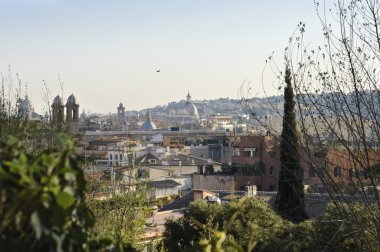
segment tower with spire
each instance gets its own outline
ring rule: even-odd
[[[61,130],[64,128],[65,121],[64,118],[65,117],[64,110],[66,106],[66,126],[69,131],[75,133],[79,131],[79,105],[77,102],[76,98],[72,93],[68,98],[65,106],[61,97],[58,95],[55,97],[51,106],[52,110],[52,121],[53,125],[56,129]]]
[[[126,123],[126,121],[125,108],[121,102],[117,108],[118,120],[118,121],[120,125],[125,125]]]
[[[59,130],[62,130],[64,122],[64,105],[62,100],[60,96],[58,94],[53,100],[53,102],[51,106],[52,110],[52,122],[54,127]]]
[[[74,132],[78,132],[79,130],[79,105],[76,100],[76,98],[72,93],[68,98],[66,104],[66,121],[69,131]]]

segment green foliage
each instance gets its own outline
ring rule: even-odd
[[[230,239],[226,239],[226,233],[217,231],[212,238],[211,241],[205,239],[200,241],[199,244],[203,252],[230,252],[228,251],[235,252],[241,252],[244,250],[238,245],[237,245],[235,241],[230,237]]]
[[[197,202],[191,205],[189,209],[182,218],[176,221],[168,221],[161,246],[168,251],[198,251],[202,249],[206,251],[309,251],[312,247],[312,225],[308,222],[297,225],[283,219],[263,203],[254,199],[247,199],[240,202],[233,202],[229,204],[208,204],[204,202]]]
[[[87,245],[87,229],[93,224],[93,218],[83,200],[83,192],[86,187],[82,170],[78,167],[75,159],[73,146],[71,142],[62,138],[60,152],[52,151],[44,151],[37,157],[33,157],[25,153],[22,144],[14,138],[10,138],[5,142],[0,142],[0,217],[1,221],[0,228],[0,250],[5,251],[61,251],[84,250]]]
[[[176,221],[171,220],[167,221],[163,241],[158,248],[168,251],[274,251],[380,251],[380,242],[377,236],[376,226],[373,220],[373,214],[379,215],[378,211],[371,214],[363,204],[343,204],[338,207],[329,203],[325,216],[296,224],[283,219],[263,203],[255,199],[247,199],[240,202],[233,202],[229,204],[208,204],[204,202],[197,202],[192,204],[184,216]]]
[[[234,174],[238,171],[238,167],[231,165],[227,163],[223,163],[221,166],[221,169],[222,173],[230,174]]]
[[[286,85],[284,93],[284,108],[283,127],[281,137],[281,167],[279,175],[278,190],[275,205],[279,213],[285,218],[295,222],[299,222],[305,220],[307,217],[305,210],[303,179],[303,174],[300,165],[299,143],[297,130],[296,127],[296,118],[294,109],[295,107],[294,94],[291,81],[291,72],[287,65],[285,75],[285,81]]]
[[[145,220],[147,216],[149,208],[146,191],[145,187],[140,186],[135,191],[132,187],[124,193],[112,195],[110,198],[102,200],[97,200],[93,199],[88,201],[89,208],[93,211],[96,220],[94,227],[89,230],[89,234],[92,240],[93,249],[105,248],[111,244],[113,245],[110,246],[122,251],[131,249],[133,247],[138,247],[138,243],[143,236]],[[104,243],[101,241],[107,241]]]
[[[180,198],[180,195],[170,195],[172,196],[168,196],[157,199],[156,204],[157,206],[161,206],[161,207],[166,205],[174,201],[179,198]]]
[[[380,215],[379,211],[375,210],[376,206],[372,207],[374,212],[369,212],[367,207],[362,204],[349,204],[344,203],[339,205],[339,207],[333,204],[329,204],[327,208],[326,214],[320,221],[316,221],[314,225],[314,229],[317,236],[319,246],[319,250],[330,251],[380,251],[380,241],[377,235],[377,227],[373,220],[373,215]],[[362,229],[365,232],[361,232]]]
[[[205,173],[208,175],[210,175],[214,173],[214,168],[212,164],[208,164],[210,165],[206,165],[205,169]]]

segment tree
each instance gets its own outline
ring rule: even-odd
[[[300,222],[306,219],[307,217],[305,210],[304,197],[303,176],[300,164],[300,160],[298,135],[296,127],[296,117],[294,109],[295,107],[294,95],[291,80],[291,70],[286,66],[285,79],[286,86],[284,92],[284,100],[285,98],[284,108],[283,127],[281,137],[281,147],[280,145],[281,153],[281,165],[278,183],[278,188],[275,205],[278,212],[285,218],[296,222]]]
[[[138,243],[142,238],[144,231],[144,226],[148,211],[148,206],[146,190],[143,188],[139,188],[135,191],[130,190],[130,191],[119,194],[113,194],[110,198],[102,200],[94,199],[88,201],[89,208],[93,211],[95,218],[95,224],[92,228],[88,230],[89,235],[92,241],[92,249],[97,249],[102,248],[106,245],[111,245],[115,248],[120,251],[126,250],[139,247]]]
[[[208,251],[239,251],[311,251],[315,244],[313,238],[312,223],[293,224],[292,222],[283,219],[278,215],[264,203],[258,200],[250,198],[244,198],[242,201],[225,204],[208,204],[204,202],[196,202],[190,206],[184,217],[174,221],[169,219],[165,225],[165,232],[160,246],[168,251],[200,251],[206,246],[215,250],[204,250]],[[220,241],[219,247],[215,245],[215,240]]]
[[[205,170],[206,175],[212,175],[214,172],[214,168],[212,164],[208,164],[210,165],[206,165]]]
[[[135,159],[132,151],[131,146],[127,146],[128,165],[121,171],[115,173],[119,175],[111,179],[112,173],[109,177],[109,181],[99,182],[95,182],[91,189],[96,189],[90,193],[98,192],[102,192],[101,187],[108,190],[103,195],[107,199],[98,199],[94,198],[87,201],[90,209],[94,214],[95,218],[95,224],[92,228],[88,230],[91,240],[91,249],[98,250],[107,247],[112,247],[118,251],[124,251],[135,250],[141,247],[142,244],[140,242],[143,237],[145,220],[149,212],[148,192],[147,183],[139,180],[138,179],[134,162]],[[111,187],[113,192],[108,192]]]
[[[379,27],[380,21],[379,2],[370,0],[366,1],[355,0],[347,1],[338,0],[333,3],[327,1],[322,5],[316,2],[317,16],[321,24],[321,33],[324,44],[314,46],[305,39],[306,27],[305,23],[300,23],[296,32],[290,38],[285,53],[288,65],[292,73],[297,110],[297,124],[300,129],[300,140],[302,148],[302,159],[306,171],[315,171],[329,196],[336,207],[339,214],[339,219],[346,225],[355,225],[356,231],[363,235],[368,251],[375,251],[380,243],[380,217],[377,213],[380,209],[380,194],[377,175],[371,172],[372,166],[380,162],[380,77],[379,73],[380,59],[380,32]],[[266,61],[279,81],[285,74],[277,68],[278,65],[273,55]],[[364,224],[361,220],[361,213],[355,206],[358,202],[372,217],[368,219],[371,224]],[[254,115],[255,111],[252,107],[251,99],[245,97],[242,102],[246,109]],[[281,111],[272,99],[270,103],[277,114],[281,115]],[[343,169],[342,175],[334,175],[334,167]],[[368,186],[374,189],[372,195],[365,190]],[[352,195],[346,195],[345,191],[353,192],[355,196],[353,201]]]
[[[0,140],[6,141],[9,135],[16,138],[26,146],[25,151],[39,155],[46,149],[59,147],[59,141],[61,131],[59,131],[53,127],[50,110],[51,106],[50,105],[51,98],[50,91],[45,81],[43,80],[42,97],[46,107],[46,116],[37,120],[31,120],[26,114],[26,106],[31,105],[25,102],[24,97],[27,97],[27,85],[23,83],[18,74],[13,73],[10,66],[6,74],[0,74],[1,79],[0,96]],[[63,85],[59,77],[61,89]],[[70,132],[66,132],[66,136],[68,136]],[[25,87],[23,90],[23,84]]]

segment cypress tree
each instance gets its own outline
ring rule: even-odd
[[[294,94],[292,85],[291,72],[287,65],[285,73],[285,82],[286,86],[284,92],[284,106],[283,127],[281,137],[281,146],[280,144],[281,152],[281,165],[278,183],[278,189],[276,197],[275,206],[280,215],[284,218],[296,222],[300,222],[306,219],[307,217],[305,210],[303,179],[303,173],[300,166],[300,159],[298,134],[296,127],[296,117],[294,109],[295,107]]]

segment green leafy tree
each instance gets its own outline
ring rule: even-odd
[[[185,212],[184,217],[174,221],[169,219],[165,225],[166,229],[161,243],[160,248],[167,251],[273,251],[310,251],[313,247],[313,232],[311,222],[302,223],[297,225],[283,219],[272,210],[265,204],[255,199],[244,199],[239,202],[233,202],[229,204],[208,204],[204,202],[197,202],[191,205],[187,213]]]
[[[0,227],[0,251],[79,251],[87,249],[87,229],[93,224],[93,218],[84,201],[85,182],[83,173],[75,161],[74,148],[71,142],[62,138],[60,151],[46,150],[36,157],[25,154],[23,145],[17,139],[9,137],[7,141],[0,141]]]
[[[128,145],[127,153],[129,162],[127,171],[118,171],[114,179],[110,181],[97,182],[93,181],[91,188],[91,192],[95,192],[102,187],[106,186],[112,189],[112,193],[103,193],[104,199],[98,199],[94,198],[88,200],[89,206],[95,216],[95,226],[88,231],[92,240],[91,249],[97,250],[111,248],[121,251],[127,251],[141,249],[140,241],[143,238],[145,221],[150,209],[147,195],[148,191],[147,184],[138,180],[138,175],[134,162],[134,158],[132,150]]]
[[[301,22],[296,31],[289,39],[289,44],[285,49],[285,57],[292,74],[292,80],[298,108],[297,114],[302,150],[302,160],[305,170],[309,170],[311,175],[315,172],[321,182],[317,187],[326,191],[336,205],[339,215],[335,215],[336,221],[345,220],[357,229],[351,231],[361,235],[366,241],[366,251],[378,251],[377,245],[380,240],[380,195],[378,174],[373,173],[372,166],[379,162],[380,117],[379,106],[380,83],[379,79],[380,53],[380,37],[379,26],[380,20],[379,1],[337,0],[339,1],[315,1],[316,17],[321,23],[321,44],[315,44],[316,41],[306,41],[306,24]],[[255,116],[258,110],[249,91],[242,85],[242,104],[245,110]],[[267,61],[267,69],[274,72],[280,84],[278,91],[282,89],[283,70],[276,68],[279,64],[272,54]],[[347,161],[348,166],[343,168],[352,169],[356,176],[337,180],[332,168],[341,166]],[[361,206],[365,208],[365,213],[371,215],[370,223],[364,223],[361,219],[361,212],[355,211],[357,202],[361,202]],[[266,99],[277,114],[283,114],[278,101],[267,97]],[[323,154],[326,150],[336,157],[335,150],[346,156],[342,161],[336,161]],[[355,194],[356,201],[351,199],[347,194]],[[330,244],[338,237],[332,234]],[[270,132],[277,132],[273,125]],[[372,226],[376,230],[367,230]],[[256,116],[256,122],[261,120]],[[337,197],[344,200],[336,200]]]
[[[206,165],[205,170],[205,171],[207,175],[212,175],[214,172],[214,168],[212,164],[208,164],[210,165]]]
[[[110,244],[114,248],[121,251],[139,247],[138,241],[139,242],[143,236],[145,220],[147,216],[149,208],[146,193],[146,188],[141,186],[135,190],[131,190],[127,192],[118,194],[113,194],[110,198],[102,200],[93,199],[88,201],[89,207],[93,212],[96,220],[93,228],[89,229],[89,233],[92,240],[92,249],[99,249]]]
[[[307,217],[305,210],[303,179],[303,173],[300,166],[300,159],[298,135],[296,125],[295,104],[291,78],[291,70],[286,66],[285,79],[286,86],[284,92],[284,97],[285,101],[284,106],[283,127],[281,137],[281,166],[278,183],[278,188],[275,205],[278,212],[285,218],[295,222],[300,222],[306,219]]]

